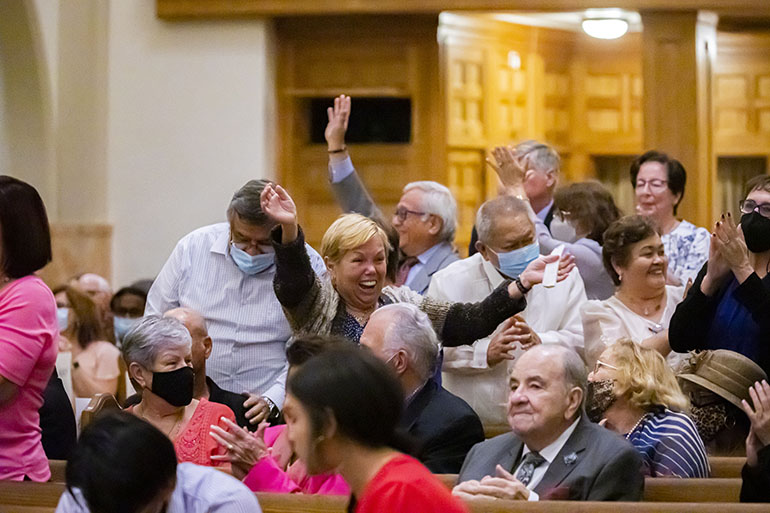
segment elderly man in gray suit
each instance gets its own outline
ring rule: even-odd
[[[526,500],[538,500],[641,501],[644,483],[641,458],[630,443],[606,429],[590,422],[583,416],[586,376],[585,365],[572,349],[556,344],[545,344],[530,349],[517,360],[510,377],[511,390],[508,402],[508,421],[513,431],[474,445],[464,461],[454,493],[460,497],[479,496]]]
[[[405,186],[395,213],[389,223],[372,199],[355,171],[345,144],[345,139],[351,102],[349,97],[342,95],[334,100],[334,106],[328,109],[329,122],[324,133],[328,144],[330,180],[333,192],[344,211],[359,213],[375,220],[388,231],[391,223],[398,235],[401,258],[396,259],[394,254],[389,256],[389,261],[393,261],[394,268],[389,267],[391,280],[398,286],[405,285],[422,295],[427,291],[432,275],[458,259],[453,244],[456,227],[456,201],[447,187],[432,181],[421,181],[409,183]]]

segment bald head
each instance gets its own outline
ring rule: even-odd
[[[212,341],[208,334],[205,318],[198,312],[190,308],[180,307],[165,312],[163,316],[173,318],[180,321],[186,327],[192,338],[192,348],[191,348],[193,368],[197,376],[205,377],[205,362],[211,353],[212,345]]]
[[[105,311],[109,311],[109,305],[112,295],[112,289],[108,281],[103,277],[97,274],[91,273],[85,273],[78,278],[73,280],[74,284],[79,288],[88,294],[89,297],[101,307]]]

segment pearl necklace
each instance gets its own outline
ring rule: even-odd
[[[625,436],[625,439],[629,439],[630,437],[633,433],[639,426],[645,417],[646,417],[647,413],[644,413],[638,420],[631,430],[628,431]]]

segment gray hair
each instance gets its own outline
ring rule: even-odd
[[[421,209],[427,213],[438,216],[442,221],[442,228],[439,236],[442,241],[450,242],[454,239],[457,221],[457,203],[450,190],[445,186],[433,181],[416,181],[408,184],[403,188],[403,194],[414,189],[422,191],[423,195]]]
[[[234,193],[227,210],[227,217],[230,222],[236,213],[244,222],[252,225],[263,226],[270,224],[272,220],[261,210],[261,194],[265,187],[272,182],[263,179],[251,180]]]
[[[519,143],[514,149],[516,157],[520,158],[526,156],[532,168],[543,173],[551,172],[558,173],[560,169],[560,158],[558,153],[550,146],[535,140],[529,140]]]
[[[405,351],[410,361],[412,367],[422,379],[427,379],[434,373],[440,348],[440,344],[437,336],[427,315],[416,306],[409,303],[396,303],[379,308],[374,314],[378,315],[389,313],[393,316],[392,321],[385,331],[383,338],[383,349],[388,350],[390,356],[401,350]]]
[[[502,216],[517,217],[522,219],[522,222],[531,223],[526,203],[522,199],[507,195],[503,195],[483,203],[477,212],[475,224],[479,241],[487,245],[494,227],[494,221]]]
[[[189,351],[191,347],[191,336],[183,323],[173,317],[162,317],[158,315],[149,315],[142,318],[124,337],[121,350],[125,361],[127,365],[136,362],[146,369],[152,369],[159,354],[164,350],[170,348],[185,348]]]

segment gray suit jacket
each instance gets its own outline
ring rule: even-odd
[[[541,499],[596,501],[638,501],[642,499],[644,483],[641,457],[633,446],[615,433],[581,418],[575,430],[551,464],[540,482],[534,489]],[[497,464],[511,472],[523,449],[523,442],[512,433],[507,433],[477,444],[471,449],[462,466],[458,481],[478,480],[488,475],[495,476],[495,468]]]
[[[341,208],[346,212],[355,212],[370,218],[386,226],[390,224],[367,191],[357,172],[354,172],[338,183],[331,183],[332,190]],[[443,242],[427,262],[419,269],[417,274],[410,283],[409,287],[420,294],[426,294],[432,275],[453,262],[460,259],[449,242]]]

